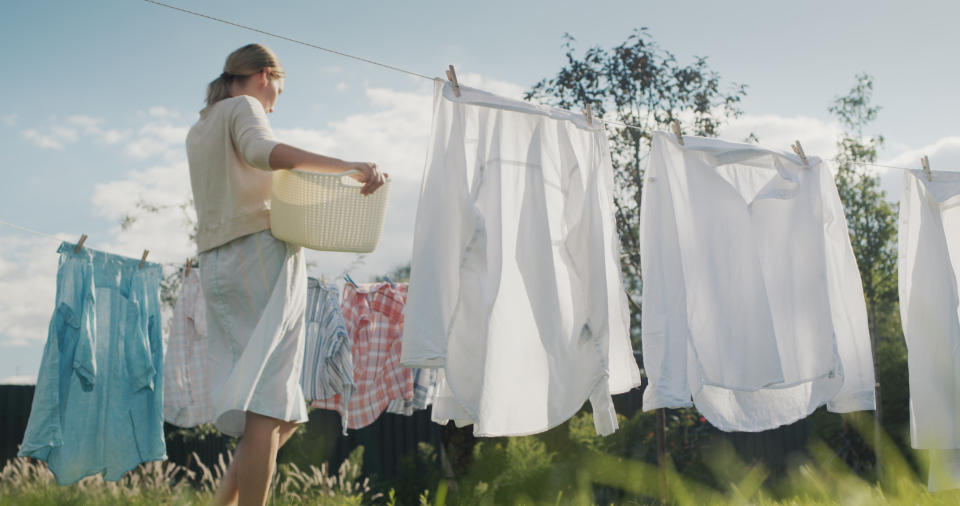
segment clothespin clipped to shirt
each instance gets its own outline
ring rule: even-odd
[[[327,282],[325,274],[321,274],[321,284],[326,285]]]
[[[146,260],[149,253],[149,252],[150,251],[145,249],[142,256],[141,261],[138,268],[142,269],[145,265]]]
[[[86,234],[82,234],[82,235],[77,244],[74,251],[75,254],[79,253],[79,252],[86,240],[88,236]]]
[[[798,155],[805,166],[809,166],[808,160],[802,147],[802,146],[798,140],[791,146],[793,151]]]
[[[928,181],[932,181],[932,174],[929,163],[928,157],[925,155],[921,157],[921,164],[925,175]]]
[[[394,287],[395,286],[391,279],[388,276],[384,276],[385,281],[392,287]]]
[[[587,124],[592,126],[593,122],[592,109],[591,104],[587,103],[585,108],[583,111],[584,116],[585,114]]]
[[[345,281],[350,284],[355,288],[359,289],[359,286],[354,281],[348,273],[345,273],[344,276]]]
[[[192,261],[189,257],[186,261],[186,265],[184,273],[184,278],[188,277],[190,273],[192,265]]]
[[[461,95],[460,86],[458,82],[454,67],[452,64],[451,64],[446,72],[447,78],[452,84],[455,96],[460,97]]]
[[[677,138],[680,145],[684,145],[684,142],[678,120],[673,120],[671,124],[672,129]]]

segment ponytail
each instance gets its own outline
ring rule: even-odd
[[[275,54],[268,47],[258,44],[249,44],[234,51],[227,57],[224,67],[224,71],[215,79],[209,83],[207,87],[206,102],[208,106],[231,96],[231,87],[235,82],[240,85],[244,84],[247,78],[265,69],[270,70],[270,77],[274,79],[284,77],[284,71]]]

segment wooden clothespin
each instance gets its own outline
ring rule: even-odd
[[[671,124],[672,129],[675,134],[680,145],[684,145],[684,141],[678,120],[673,120]]]
[[[327,282],[325,274],[321,274],[321,284],[326,285]]]
[[[149,250],[144,250],[139,267],[141,270],[145,265],[145,264],[147,257],[149,253]]]
[[[592,125],[593,123],[592,108],[591,106],[588,102],[583,112],[586,118],[587,125]]]
[[[82,234],[82,235],[77,244],[74,251],[75,254],[79,253],[79,252],[86,240],[88,236],[86,234]]]
[[[802,147],[802,146],[798,140],[791,146],[795,153],[799,156],[802,162],[805,166],[809,166],[808,160]]]
[[[928,157],[925,155],[921,157],[921,164],[925,175],[928,181],[932,181],[932,173],[930,168],[929,161]]]
[[[186,261],[186,265],[184,275],[185,278],[189,276],[190,272],[191,272],[192,262],[190,258],[189,257]]]
[[[461,95],[460,86],[458,82],[454,67],[452,64],[451,64],[446,72],[447,78],[452,84],[455,96],[460,97]]]

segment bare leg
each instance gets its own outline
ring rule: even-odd
[[[233,506],[237,504],[238,496],[238,485],[237,470],[243,445],[243,438],[241,438],[235,451],[226,473],[222,478],[221,483],[214,496],[214,504],[218,506]]]
[[[221,506],[232,506],[237,504],[239,488],[239,473],[238,469],[242,466],[244,442],[251,426],[249,422],[251,416],[256,416],[261,418],[263,422],[272,422],[276,424],[275,429],[271,428],[271,432],[276,430],[278,436],[277,449],[285,444],[295,432],[298,424],[293,422],[287,422],[251,413],[248,413],[247,426],[244,436],[239,442],[233,458],[214,498],[214,504]],[[272,475],[276,459],[276,449],[271,460],[273,464],[270,468],[267,485],[264,490],[269,490],[269,479]],[[266,429],[253,429],[257,431]]]
[[[264,506],[266,502],[271,479],[276,466],[276,458],[279,447],[281,420],[253,413],[246,412],[246,425],[243,438],[244,442],[243,452],[237,468],[239,506]]]
[[[296,430],[299,424],[295,422],[285,422],[281,422],[280,431],[280,435],[279,446],[281,447],[292,437]]]

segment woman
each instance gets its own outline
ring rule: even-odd
[[[211,398],[217,427],[225,434],[240,438],[234,458],[215,497],[216,504],[265,504],[278,450],[292,435],[298,423],[308,421],[305,403],[299,382],[303,359],[304,321],[307,277],[301,248],[274,238],[270,232],[271,171],[296,168],[331,173],[358,170],[354,177],[364,183],[361,192],[369,195],[386,181],[374,163],[348,162],[298,149],[274,140],[266,114],[272,111],[284,85],[284,71],[273,52],[262,45],[250,44],[229,54],[222,74],[207,86],[207,104],[186,137],[187,153],[198,226],[197,237],[202,285],[207,309]]]

